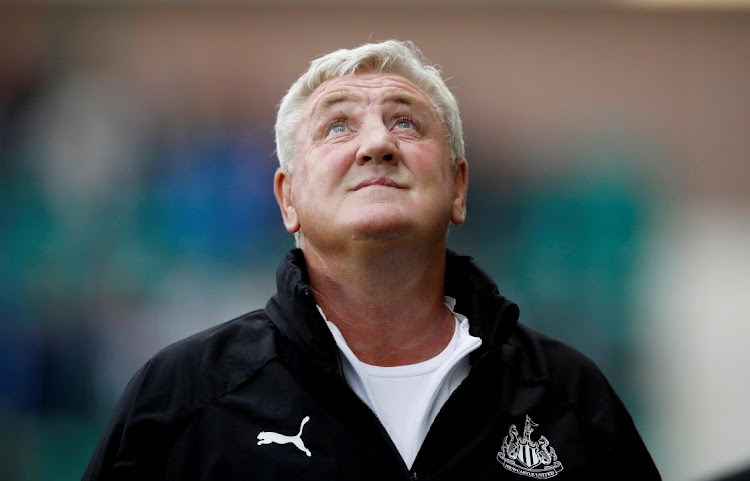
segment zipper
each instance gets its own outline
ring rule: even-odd
[[[475,371],[478,369],[482,369],[487,362],[486,360],[489,356],[491,350],[486,350],[480,354],[478,359],[471,365],[469,373],[462,383],[460,384],[448,398],[438,413],[431,426],[423,443],[423,447],[428,439],[435,436],[435,433],[440,431],[441,418],[445,417],[445,412],[453,410],[452,405],[457,403],[457,400],[463,396],[463,392],[470,388],[474,377],[477,375]],[[413,480],[417,480],[417,472],[422,472],[422,467],[420,461],[420,457],[421,449],[419,450],[411,471]]]
[[[358,394],[352,388],[346,380],[342,358],[343,354],[340,350],[332,334],[329,338],[330,347],[336,354],[336,372],[339,382],[345,386],[345,389],[352,393],[370,412],[376,421],[381,433],[381,437],[384,437],[391,446],[393,453],[398,460],[402,468],[402,472],[407,476],[403,479],[413,480],[417,480],[417,472],[408,468],[405,463],[400,453],[396,447],[382,422],[370,405]],[[312,294],[309,288],[304,288],[304,294],[309,303],[313,298]],[[313,304],[316,312],[318,308]],[[320,319],[324,322],[326,320]]]
[[[338,346],[336,345],[337,360],[339,376],[339,381],[344,385],[346,389],[354,395],[359,401],[363,405],[368,409],[376,421],[382,435],[391,446],[394,453],[403,469],[402,470],[407,477],[406,479],[416,480],[416,472],[409,470],[382,422],[370,405],[358,394],[354,391],[346,380],[343,370],[343,363],[341,359],[343,353],[339,352]]]

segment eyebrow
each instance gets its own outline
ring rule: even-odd
[[[325,110],[337,104],[356,99],[357,95],[351,92],[347,91],[342,91],[344,92],[339,92],[326,97],[316,106],[315,111]]]
[[[315,108],[312,114],[313,119],[318,116],[323,112],[336,105],[344,102],[358,99],[359,95],[349,91],[343,91],[331,95],[323,99]],[[418,103],[419,101],[415,96],[398,91],[394,91],[392,92],[386,92],[383,99],[383,103],[392,102],[399,104],[410,106]]]
[[[389,92],[385,94],[384,101],[391,101],[400,104],[409,105],[413,105],[419,102],[417,98],[412,95],[404,93],[405,92],[396,91],[394,92]]]

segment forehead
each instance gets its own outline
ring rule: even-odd
[[[401,104],[423,106],[430,106],[434,112],[434,107],[426,95],[413,83],[404,77],[393,74],[371,73],[363,73],[348,77],[339,77],[325,81],[315,89],[307,102],[303,117],[314,116],[317,112],[324,111],[332,107],[345,102],[374,103],[392,102]]]

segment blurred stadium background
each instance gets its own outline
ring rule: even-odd
[[[150,355],[174,340],[263,305],[272,291],[275,266],[294,241],[283,229],[272,194],[274,106],[311,59],[336,48],[389,38],[412,39],[448,76],[463,111],[470,168],[469,222],[450,233],[451,248],[474,256],[497,279],[503,292],[521,305],[522,321],[567,341],[598,362],[625,401],[666,480],[708,480],[750,465],[750,348],[750,27],[749,1],[525,2],[348,2],[132,2],[48,1],[0,5],[0,480],[78,480],[111,409],[130,376]]]

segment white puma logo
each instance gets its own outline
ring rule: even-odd
[[[311,457],[311,453],[305,446],[301,438],[302,431],[305,425],[310,420],[309,416],[305,416],[302,421],[299,432],[294,436],[288,436],[273,432],[260,432],[257,437],[258,440],[257,444],[260,445],[273,443],[282,444],[292,443],[295,446],[309,457]]]

